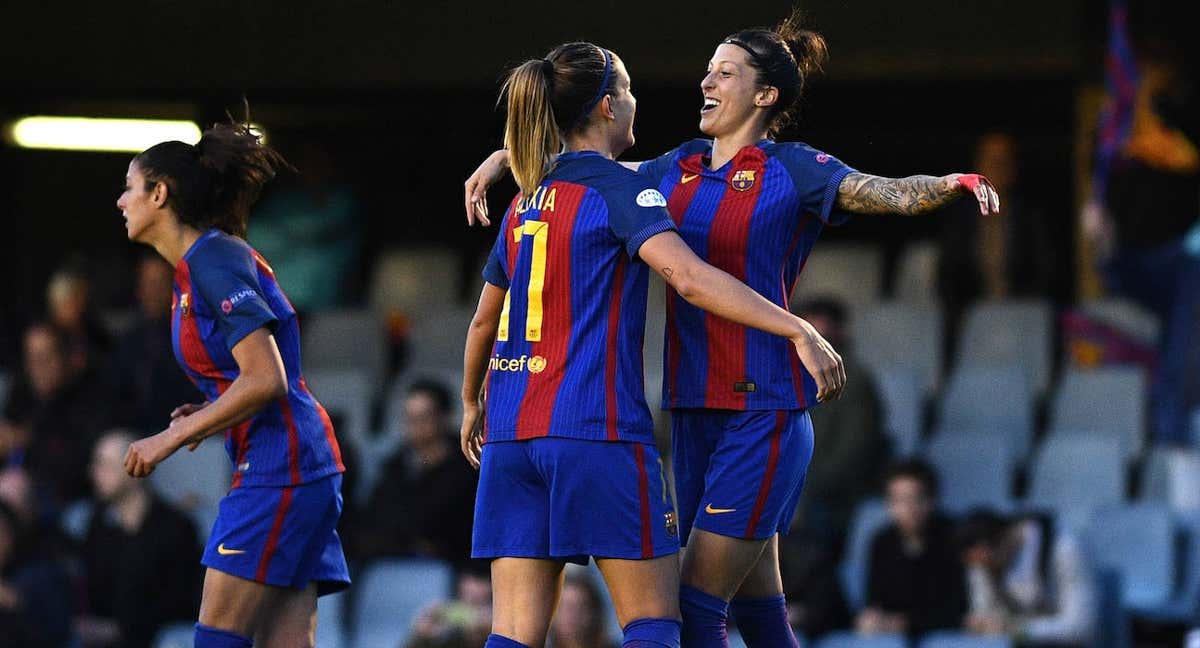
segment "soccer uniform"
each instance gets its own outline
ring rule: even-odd
[[[219,513],[203,557],[202,564],[241,577],[276,586],[302,588],[315,581],[321,594],[349,586],[347,566],[335,528],[342,509],[340,486],[344,465],[330,418],[310,392],[301,373],[299,332],[295,313],[265,260],[242,240],[214,229],[204,233],[190,248],[176,267],[172,314],[173,349],[182,368],[211,403],[235,381],[239,371],[231,349],[256,329],[267,326],[275,338],[286,372],[289,391],[244,422],[225,432],[225,446],[235,469],[231,490],[219,505]]]
[[[560,154],[552,172],[532,195],[516,197],[508,210],[483,274],[486,281],[507,291],[489,368],[483,454],[476,505],[472,556],[478,558],[512,557],[553,558],[585,563],[589,556],[636,559],[649,558],[678,552],[677,528],[653,438],[653,422],[644,398],[642,361],[648,269],[636,256],[646,239],[675,227],[665,209],[665,200],[645,179],[592,151]]]
[[[671,409],[676,486],[684,542],[692,526],[731,537],[762,539],[788,529],[814,445],[807,408],[816,404],[816,382],[802,365],[790,340],[718,318],[690,305],[668,287],[663,396],[663,407]],[[793,285],[824,225],[844,222],[849,215],[834,207],[838,184],[853,170],[832,156],[800,143],[778,143],[768,140],[744,148],[719,170],[708,169],[711,141],[693,140],[641,166],[639,172],[661,189],[682,238],[697,254],[786,310]]]

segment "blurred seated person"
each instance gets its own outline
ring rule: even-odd
[[[849,627],[850,616],[840,583],[836,560],[825,543],[802,531],[794,531],[779,538],[780,566],[787,606],[789,622],[797,634],[815,639],[830,631]]]
[[[1096,587],[1091,570],[1078,540],[1068,533],[1057,532],[1049,519],[1034,517],[1003,518],[989,511],[975,511],[962,522],[957,532],[957,542],[968,571],[970,609],[965,625],[968,631],[983,634],[1007,634],[1024,646],[1087,646],[1096,623]]]
[[[548,636],[548,644],[558,648],[610,648],[616,645],[609,639],[606,618],[607,612],[599,586],[585,574],[571,574],[564,579],[558,605],[552,620]]]
[[[859,614],[855,626],[863,634],[919,634],[934,630],[960,629],[967,610],[967,582],[953,542],[953,525],[936,510],[939,492],[938,480],[933,469],[923,461],[911,460],[896,465],[888,470],[885,480],[885,497],[891,524],[878,532],[872,541],[867,574],[866,608]]]
[[[23,466],[33,479],[39,510],[53,512],[64,504],[87,495],[90,490],[86,475],[89,451],[96,435],[107,426],[111,406],[104,386],[84,372],[70,360],[70,343],[66,334],[50,324],[40,323],[29,326],[24,335],[24,375],[16,383],[0,420],[0,455],[9,466]]]
[[[352,531],[352,545],[360,558],[387,555],[419,555],[443,559],[461,566],[469,560],[475,496],[478,476],[459,451],[457,431],[451,420],[451,393],[443,384],[421,379],[409,388],[403,404],[403,444],[385,463],[366,506],[356,517],[358,523]]]
[[[81,260],[72,260],[54,272],[47,284],[46,295],[47,310],[50,323],[63,331],[68,341],[68,359],[74,369],[81,372],[101,369],[106,361],[111,345],[110,335],[94,315],[91,303],[91,283]]]
[[[304,137],[294,154],[286,156],[296,164],[298,172],[281,178],[282,184],[273,188],[258,204],[248,232],[248,241],[265,257],[272,260],[283,289],[296,309],[302,313],[333,308],[342,305],[348,279],[361,242],[361,219],[358,202],[350,186],[336,176],[337,165],[321,142],[311,137]],[[288,154],[286,145],[281,149]]]
[[[147,480],[131,478],[124,470],[124,458],[129,446],[137,437],[129,432],[114,430],[106,433],[97,441],[89,469],[96,496],[96,506],[81,550],[86,584],[86,603],[84,615],[76,619],[76,628],[87,646],[104,647],[148,648],[160,627],[170,622],[193,620],[198,605],[202,575],[200,564],[201,552],[195,526],[187,516],[171,507],[150,491]]]
[[[180,404],[202,402],[204,398],[187,377],[175,359],[171,336],[171,305],[173,294],[173,268],[156,254],[146,254],[138,261],[136,283],[137,312],[129,330],[117,341],[109,364],[116,406],[115,423],[135,428],[141,437],[159,432],[168,425],[170,412]]]
[[[37,544],[26,533],[27,527],[20,517],[8,504],[0,502],[0,648],[57,648],[66,645],[69,637],[70,591],[66,576],[56,562],[39,556]]]
[[[876,492],[876,478],[884,469],[889,451],[889,442],[883,431],[883,406],[871,372],[857,360],[849,334],[849,320],[846,307],[838,298],[826,297],[809,301],[800,307],[798,314],[810,323],[842,355],[847,375],[854,378],[847,381],[841,398],[823,403],[810,411],[814,435],[814,460],[809,466],[802,493],[798,519],[799,528],[823,540],[831,548],[841,547],[841,535],[848,526],[859,503]]]
[[[492,591],[490,577],[490,565],[482,560],[470,564],[459,573],[456,586],[456,595],[453,600],[437,602],[428,606],[419,613],[406,646],[408,648],[474,648],[485,643],[490,632],[492,619],[491,608]]]

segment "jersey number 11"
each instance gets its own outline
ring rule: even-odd
[[[545,278],[549,222],[528,220],[513,230],[514,242],[519,244],[523,236],[530,236],[533,240],[533,248],[528,285],[528,303],[525,338],[529,342],[541,342],[543,314],[542,294]],[[497,341],[508,341],[509,331],[511,288],[506,294],[497,333]]]

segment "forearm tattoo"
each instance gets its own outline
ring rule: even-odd
[[[956,184],[947,177],[938,177],[926,175],[918,175],[901,178],[888,178],[860,173],[850,173],[839,184],[836,204],[839,208],[853,213],[876,214],[898,213],[908,215],[922,214],[938,209],[961,196]]]

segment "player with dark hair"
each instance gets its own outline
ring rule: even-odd
[[[795,643],[787,619],[778,562],[777,533],[788,530],[812,449],[812,432],[807,409],[834,393],[824,375],[808,371],[776,338],[703,313],[669,292],[663,407],[672,409],[674,459],[682,538],[689,545],[683,563],[681,598],[685,643],[692,646],[724,645],[729,600],[751,647]],[[795,12],[777,27],[740,30],[721,41],[702,81],[701,131],[711,139],[694,139],[650,162],[625,164],[651,181],[663,193],[683,239],[700,257],[737,278],[785,309],[793,285],[823,226],[842,223],[852,214],[926,214],[966,194],[974,195],[984,214],[999,210],[999,199],[984,177],[974,174],[888,178],[859,173],[830,155],[801,143],[772,141],[795,116],[808,78],[820,69],[828,54],[822,36],[802,28]],[[509,152],[498,151],[466,182],[465,199],[469,220],[487,223],[484,190],[503,174]]]
[[[172,338],[177,359],[208,402],[177,407],[166,430],[131,444],[124,462],[127,472],[141,478],[181,447],[195,448],[207,437],[224,431],[226,448],[235,468],[231,491],[223,500],[201,563],[207,567],[194,644],[201,648],[237,648],[249,646],[312,646],[314,641],[317,597],[349,586],[348,569],[335,528],[341,512],[342,456],[328,415],[309,391],[300,372],[300,337],[294,310],[282,292],[268,263],[243,240],[250,209],[263,187],[287,163],[243,124],[210,127],[195,145],[174,141],[157,144],[133,158],[117,206],[123,213],[129,239],[149,245],[176,268],[172,308]]]
[[[556,605],[565,561],[584,563],[594,556],[610,590],[626,646],[679,646],[677,527],[654,442],[652,419],[644,398],[641,356],[649,265],[689,304],[786,339],[783,354],[798,355],[812,370],[829,376],[831,394],[845,381],[838,357],[811,326],[700,259],[680,240],[661,193],[642,177],[612,161],[632,144],[635,103],[625,66],[613,52],[589,43],[568,43],[513,69],[503,87],[507,105],[506,140],[521,193],[511,203],[484,273],[486,281],[467,339],[464,357],[462,446],[467,459],[480,468],[472,556],[491,560],[494,591],[491,647],[542,646]],[[484,375],[487,379],[486,417],[481,416]]]

